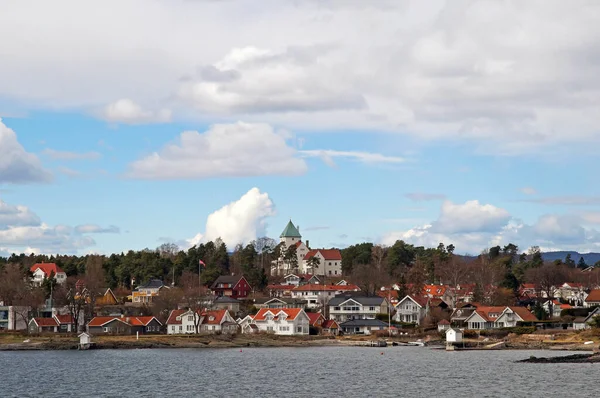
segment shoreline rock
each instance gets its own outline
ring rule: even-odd
[[[565,356],[555,357],[542,357],[540,358],[533,356],[527,359],[517,361],[517,363],[582,363],[600,363],[600,354],[594,354],[577,354]]]

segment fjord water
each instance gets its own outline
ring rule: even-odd
[[[1,397],[123,397],[128,396],[161,397],[382,397],[390,396],[407,397],[562,397],[566,396],[589,397],[598,395],[599,365],[563,364],[525,364],[513,362],[531,356],[556,356],[570,353],[551,351],[473,351],[449,352],[418,347],[369,348],[365,347],[309,347],[305,348],[264,348],[232,349],[182,349],[0,352],[0,367],[3,381],[0,390]]]

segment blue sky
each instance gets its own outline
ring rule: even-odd
[[[0,174],[0,254],[19,252],[106,253],[157,246],[167,241],[186,246],[220,236],[231,246],[265,234],[276,239],[290,217],[314,247],[342,247],[366,240],[389,245],[399,238],[420,245],[454,244],[461,253],[477,253],[490,245],[516,243],[524,250],[535,244],[545,249],[600,250],[600,197],[595,170],[600,84],[595,72],[600,30],[589,17],[595,5],[582,2],[580,8],[557,1],[522,4],[479,1],[455,2],[435,1],[428,8],[413,2],[374,2],[366,6],[354,1],[275,2],[250,14],[251,2],[132,1],[124,3],[97,2],[85,9],[76,1],[61,0],[63,8],[37,4],[44,12],[33,15],[27,4],[13,3],[11,16],[0,16],[0,35],[23,30],[29,34],[0,44],[0,52],[10,55],[0,68]],[[63,22],[78,13],[79,35],[71,35]],[[112,8],[112,28],[107,31],[101,17]],[[209,36],[215,39],[206,43],[196,38]],[[134,20],[144,8],[144,18]]]

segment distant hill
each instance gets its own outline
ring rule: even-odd
[[[568,254],[570,254],[572,259],[575,263],[579,262],[582,256],[587,265],[593,265],[600,260],[600,253],[581,253],[574,251],[557,251],[555,252],[548,252],[542,253],[542,256],[545,261],[549,261],[560,260],[564,261]]]

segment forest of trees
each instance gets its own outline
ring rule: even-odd
[[[540,291],[548,291],[553,286],[566,281],[587,283],[591,285],[600,283],[598,270],[582,273],[585,263],[577,263],[568,257],[564,261],[544,262],[539,247],[532,247],[525,253],[521,253],[515,244],[491,247],[476,257],[467,257],[455,254],[455,246],[441,243],[436,247],[428,248],[412,245],[400,240],[388,247],[369,243],[355,244],[341,250],[342,256],[343,276],[359,286],[364,292],[373,294],[383,286],[400,285],[400,290],[417,292],[425,284],[444,284],[454,286],[465,284],[475,284],[477,299],[496,296],[493,301],[511,301],[522,283],[535,283]],[[17,265],[25,274],[33,264],[40,262],[54,262],[66,272],[68,277],[82,277],[89,273],[89,263],[97,264],[102,270],[102,281],[96,282],[104,287],[130,289],[151,279],[159,279],[168,285],[183,285],[183,275],[195,274],[204,286],[209,286],[219,275],[243,273],[256,291],[264,290],[268,283],[277,279],[269,276],[271,262],[277,259],[281,246],[273,239],[262,237],[243,246],[238,244],[231,252],[220,239],[194,246],[187,250],[182,250],[173,244],[164,244],[154,250],[148,249],[104,256],[100,255],[13,255],[8,258],[0,258],[0,271],[9,264]]]

